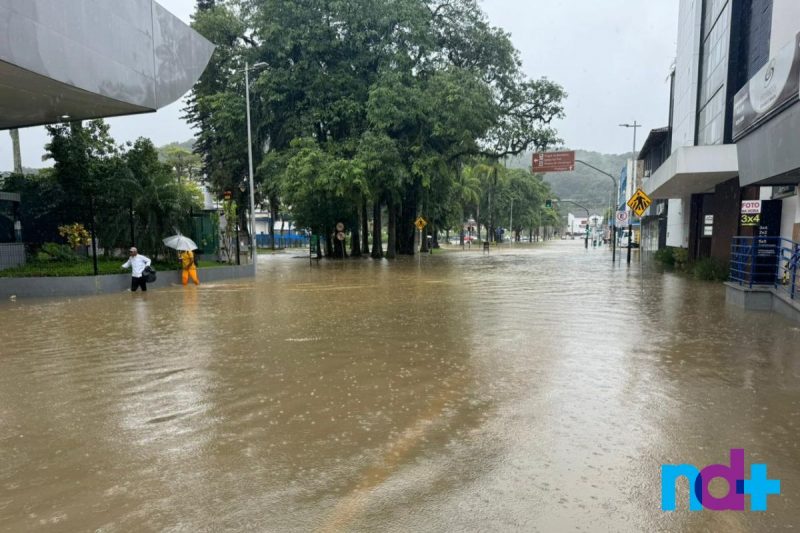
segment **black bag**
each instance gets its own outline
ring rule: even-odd
[[[150,265],[146,266],[143,272],[143,278],[144,276],[147,283],[152,283],[156,281],[157,280],[157,276],[156,272]]]

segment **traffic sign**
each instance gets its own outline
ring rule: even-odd
[[[336,228],[337,232],[342,232],[344,229],[344,225],[341,221],[336,224]]]
[[[548,172],[560,172],[573,171],[575,168],[575,151],[566,151],[564,152],[548,152],[534,153],[532,157],[532,171],[541,173]]]
[[[341,231],[339,231],[336,235],[337,240],[342,241],[346,240],[345,239],[345,233]]]
[[[422,231],[425,227],[427,225],[427,221],[421,216],[419,216],[415,221],[414,223],[418,230]]]
[[[627,204],[636,215],[640,217],[644,214],[648,207],[652,204],[652,200],[644,192],[641,188],[638,188],[631,198],[628,200]]]
[[[629,216],[627,211],[617,211],[616,214],[616,221],[619,225],[623,225],[627,224]]]

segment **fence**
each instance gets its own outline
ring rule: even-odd
[[[105,204],[102,200],[55,204],[51,207],[26,203],[23,198],[21,204],[16,200],[12,206],[14,215],[10,232],[6,226],[8,206],[0,205],[0,256],[0,277],[81,276],[121,273],[120,265],[126,260],[129,246],[137,246],[141,252],[155,260],[157,267],[164,270],[177,268],[176,253],[163,247],[162,239],[178,230],[183,232],[198,244],[198,253],[215,258],[219,251],[219,223],[210,212],[190,212],[166,222],[135,211],[131,205],[122,208]]]
[[[309,246],[309,237],[305,235],[289,234],[283,235],[278,234],[274,236],[275,248],[300,248]],[[273,242],[273,236],[266,234],[258,234],[256,238],[257,246],[260,248],[272,248]]]
[[[778,237],[733,237],[730,270],[730,280],[749,287],[760,286],[770,286],[794,300],[800,291],[800,280],[798,280],[798,268],[800,264],[800,243]]]

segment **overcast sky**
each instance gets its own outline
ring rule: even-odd
[[[547,77],[563,85],[569,95],[566,104],[566,118],[556,125],[568,147],[611,153],[629,152],[633,141],[631,131],[617,125],[635,120],[642,124],[636,144],[640,147],[648,130],[667,125],[669,88],[667,80],[676,49],[678,0],[561,0],[557,2],[538,0],[483,0],[483,5],[492,23],[510,32],[515,46],[520,50],[526,73],[531,77]],[[183,100],[152,114],[109,119],[112,134],[119,143],[143,136],[150,137],[157,146],[193,137],[191,129],[180,117]],[[42,127],[20,130],[24,166],[35,168],[50,165],[42,160],[43,146],[48,140]],[[187,23],[194,8],[194,0],[158,0],[162,5]],[[0,169],[11,169],[11,142],[7,132],[0,132]]]

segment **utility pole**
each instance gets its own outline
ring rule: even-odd
[[[611,222],[612,252],[612,262],[616,263],[616,199],[613,203],[614,207],[611,214],[610,224]],[[614,185],[614,190],[618,198],[619,190],[617,179],[613,175],[598,168],[584,161],[576,159],[575,162],[580,163],[610,178]]]
[[[630,185],[635,185],[636,171],[636,139],[637,129],[643,126],[634,121],[633,124],[620,124],[619,127],[633,128],[633,147],[631,163],[631,172],[629,178]],[[630,217],[628,227],[628,241],[627,260],[627,264],[630,265],[631,261],[632,227],[632,217]]]
[[[511,200],[510,220],[509,229],[511,233],[511,245],[515,244],[514,243],[513,221],[513,207],[514,199],[512,195]]]
[[[251,254],[254,272],[257,271],[258,254],[256,238],[255,207],[253,157],[252,144],[252,134],[250,104],[250,88],[249,71],[259,69],[269,66],[262,61],[251,66],[246,62],[244,70],[245,78],[245,88],[246,110],[248,150],[249,190],[250,220],[249,226]],[[239,239],[237,234],[237,265],[238,263],[238,245]],[[238,221],[237,223],[237,231],[238,233]]]

